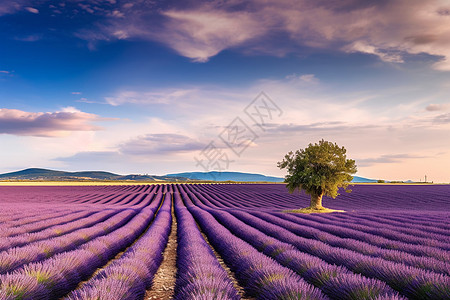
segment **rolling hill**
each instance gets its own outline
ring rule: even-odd
[[[170,174],[165,175],[171,177],[181,177],[188,178],[192,180],[200,180],[223,181],[251,182],[282,182],[285,180],[280,177],[276,177],[266,176],[261,174],[257,174],[236,172],[222,172],[213,171],[209,172],[189,172]]]
[[[15,180],[54,181],[75,181],[79,180],[90,181],[94,180],[109,181],[174,181],[185,180],[185,178],[170,177],[164,176],[130,174],[132,175],[121,175],[113,173],[101,171],[92,171],[70,172],[33,168],[24,170],[2,174],[0,174],[0,180],[8,180],[10,181]]]
[[[215,171],[207,172],[188,172],[168,174],[163,176],[135,174],[123,175],[102,171],[90,171],[70,172],[53,170],[38,168],[30,168],[24,170],[8,173],[0,174],[0,180],[7,181],[24,181],[28,180],[37,181],[122,181],[156,181],[160,182],[187,181],[191,180],[196,181],[213,181],[222,182],[226,181],[247,182],[283,182],[284,178],[280,177],[266,176],[267,175],[238,172],[219,172]],[[378,181],[376,180],[355,176],[353,182],[358,183],[372,183]]]
[[[172,177],[181,177],[188,178],[192,180],[200,180],[223,181],[251,182],[283,182],[284,178],[280,177],[276,177],[259,174],[236,172],[222,172],[212,171],[210,172],[186,172],[180,173],[168,174],[165,176]],[[373,183],[377,182],[377,180],[365,178],[364,177],[354,176],[353,181],[351,182],[360,183]]]

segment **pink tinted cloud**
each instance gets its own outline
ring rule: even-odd
[[[426,108],[427,111],[442,111],[449,110],[450,108],[450,103],[445,103],[441,104],[429,104]]]
[[[120,152],[124,154],[137,155],[165,154],[169,153],[188,152],[202,150],[206,145],[197,140],[187,136],[178,134],[148,134],[131,140],[120,145]]]
[[[30,2],[29,0],[3,0],[1,1],[0,2],[0,16],[7,14],[13,13],[20,10],[22,7]]]
[[[39,14],[39,10],[35,8],[31,7],[25,7],[25,11],[26,10],[31,13],[35,14]]]
[[[228,12],[207,7],[195,10],[171,10],[162,13],[170,20],[165,24],[165,28],[155,37],[168,45],[182,55],[190,58],[198,62],[204,62],[224,49],[231,48],[258,37],[259,37],[267,30],[261,26],[259,21],[254,19],[251,15],[245,12]]]
[[[72,131],[92,131],[99,130],[102,129],[92,124],[92,122],[101,120],[97,115],[83,112],[71,108],[58,112],[29,112],[13,109],[0,109],[0,134],[7,134],[29,136],[53,137],[60,136]]]

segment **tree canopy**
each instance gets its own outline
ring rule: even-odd
[[[346,157],[346,148],[340,147],[335,143],[329,142],[322,139],[319,143],[310,144],[307,148],[287,153],[284,158],[277,166],[281,169],[287,169],[288,175],[284,178],[290,193],[298,189],[299,191],[303,190],[311,196],[311,204],[310,208],[319,209],[323,209],[321,201],[323,195],[335,198],[339,195],[339,187],[346,189],[353,178],[351,174],[356,173],[357,169],[355,161]]]

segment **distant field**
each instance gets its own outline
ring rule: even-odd
[[[91,182],[50,182],[42,186],[13,186],[9,183],[0,183],[0,198],[0,299],[150,299],[317,299],[450,299],[450,185],[355,185],[351,194],[344,193],[336,199],[324,199],[324,205],[334,209],[345,209],[346,213],[312,215],[280,213],[284,210],[308,206],[308,195],[288,194],[283,184],[171,184],[131,185]]]

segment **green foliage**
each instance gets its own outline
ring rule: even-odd
[[[337,145],[322,139],[319,143],[311,144],[306,148],[298,150],[294,153],[292,151],[285,155],[284,159],[278,163],[278,167],[282,169],[287,169],[288,175],[284,178],[290,193],[296,190],[303,190],[308,194],[318,196],[325,195],[334,198],[339,195],[338,190],[342,186],[345,190],[353,178],[351,174],[356,173],[357,169],[354,160],[346,159],[346,149]]]
[[[385,183],[385,180],[383,180],[379,179],[378,181],[377,179],[377,183]]]

